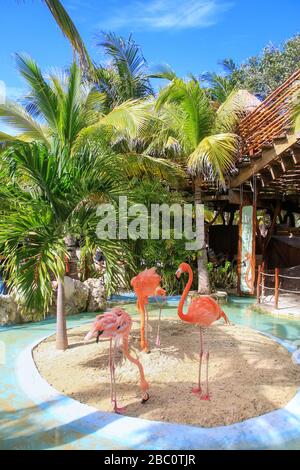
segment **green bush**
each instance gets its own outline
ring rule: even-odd
[[[232,262],[228,261],[227,260],[223,266],[214,266],[211,262],[207,264],[209,274],[210,282],[212,290],[215,290],[220,288],[224,289],[237,288],[237,274],[236,265],[235,267]]]

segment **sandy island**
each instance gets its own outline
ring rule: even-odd
[[[284,406],[293,398],[300,384],[300,367],[294,364],[289,353],[283,347],[259,333],[248,328],[235,325],[216,324],[205,332],[205,339],[209,341],[210,351],[209,379],[210,377],[211,402],[202,401],[191,393],[191,388],[196,384],[198,369],[199,329],[195,326],[176,320],[163,320],[161,327],[161,350],[154,347],[157,320],[152,318],[150,337],[151,353],[147,354],[139,352],[139,339],[138,324],[134,322],[130,340],[131,352],[138,355],[144,366],[146,378],[150,384],[150,399],[144,406],[140,402],[141,396],[138,371],[133,364],[124,359],[121,350],[116,353],[116,376],[119,405],[126,406],[126,415],[154,420],[182,423],[207,427],[232,424],[253,417],[261,415]],[[41,374],[54,388],[78,401],[106,411],[111,411],[110,394],[110,377],[108,365],[108,342],[83,344],[83,339],[90,326],[86,325],[69,330],[69,338],[70,348],[64,352],[56,351],[54,335],[41,343],[34,351],[34,359]]]

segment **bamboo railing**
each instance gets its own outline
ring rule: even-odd
[[[273,138],[284,136],[287,129],[292,126],[292,116],[293,104],[298,97],[298,91],[300,91],[300,68],[282,85],[278,88],[250,114],[240,121],[239,132],[243,140],[243,145],[242,154],[252,156],[260,152],[264,145],[272,144]]]

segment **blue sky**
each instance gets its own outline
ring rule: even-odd
[[[87,45],[92,56],[99,61],[105,60],[95,46],[97,33],[103,30],[112,30],[124,35],[133,32],[135,39],[142,47],[150,66],[168,63],[181,76],[192,72],[196,74],[209,70],[219,70],[218,61],[226,57],[232,57],[237,63],[261,51],[264,45],[270,41],[277,44],[299,31],[300,4],[299,0],[204,0],[63,0],[63,3],[70,13]],[[42,0],[1,0],[0,55],[0,80],[5,82],[9,96],[13,98],[20,95],[25,88],[16,71],[13,56],[15,52],[27,52],[46,70],[54,66],[62,67],[71,63],[72,55],[68,43],[63,37]]]

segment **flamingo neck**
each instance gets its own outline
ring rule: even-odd
[[[132,356],[131,355],[129,351],[128,340],[128,336],[124,335],[126,336],[123,336],[123,349],[125,356],[129,361],[133,363],[138,367],[140,375],[140,383],[141,389],[144,393],[149,387],[148,383],[145,378],[144,371],[143,367],[140,361]]]
[[[183,307],[191,287],[193,280],[193,273],[191,268],[189,265],[188,272],[189,276],[188,281],[184,290],[181,297],[178,307],[178,315],[181,319],[186,320],[186,315],[183,311]]]

